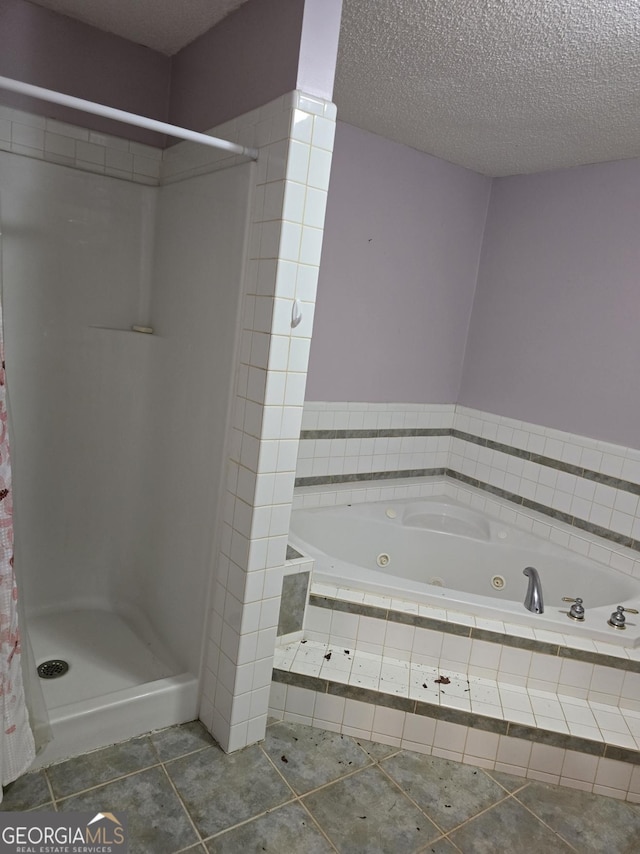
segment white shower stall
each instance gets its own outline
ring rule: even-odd
[[[40,764],[146,731],[197,717],[200,663],[225,458],[224,448],[238,335],[240,294],[253,168],[250,163],[156,187],[16,153],[0,151],[0,211],[2,230],[2,275],[15,501],[16,570],[36,662],[67,660],[70,670],[61,678],[41,680],[54,738],[37,760]],[[133,331],[133,326],[152,327],[153,333]]]

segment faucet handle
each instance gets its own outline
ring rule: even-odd
[[[625,612],[635,614],[639,614],[638,610],[631,608],[625,608],[624,606],[620,605],[611,615],[610,619],[608,620],[608,624],[617,629],[626,629],[626,620],[624,614]]]
[[[578,597],[574,598],[568,597],[562,597],[562,602],[570,602],[574,603],[569,610],[568,615],[570,618],[578,621],[583,621],[585,618],[585,611],[582,598]]]

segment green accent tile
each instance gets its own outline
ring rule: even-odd
[[[300,674],[293,672],[285,671],[274,668],[272,675],[272,681],[321,692],[326,694],[327,686],[327,681],[318,677],[310,676],[306,674]]]
[[[599,756],[603,756],[605,747],[603,743],[571,735],[540,729],[530,726],[509,722],[507,734],[511,737],[524,739],[542,744]]]
[[[407,712],[413,712],[415,707],[415,700],[405,697],[388,694],[371,689],[362,688],[342,683],[329,682],[327,692],[332,695],[355,700],[367,703],[373,703],[377,705]]]
[[[277,635],[279,636],[302,631],[310,577],[310,571],[306,571],[283,576],[282,591]]]
[[[640,661],[635,661],[620,657],[566,647],[560,647],[558,655],[561,657],[614,668],[634,672],[640,672]]]
[[[606,744],[604,752],[604,756],[609,759],[636,764],[640,764],[640,751],[609,744]]]

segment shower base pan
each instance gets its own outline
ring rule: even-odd
[[[35,768],[156,729],[191,720],[197,717],[198,686],[196,677],[190,673],[180,673],[157,641],[148,635],[142,638],[120,614],[104,610],[73,610],[28,617],[29,634],[37,666],[51,659],[67,661],[69,670],[58,678],[40,680],[54,737],[36,757]]]

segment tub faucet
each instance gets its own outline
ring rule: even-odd
[[[529,578],[528,588],[524,600],[524,606],[533,613],[542,614],[544,610],[541,581],[537,570],[533,567],[527,567],[523,570],[523,574]]]

